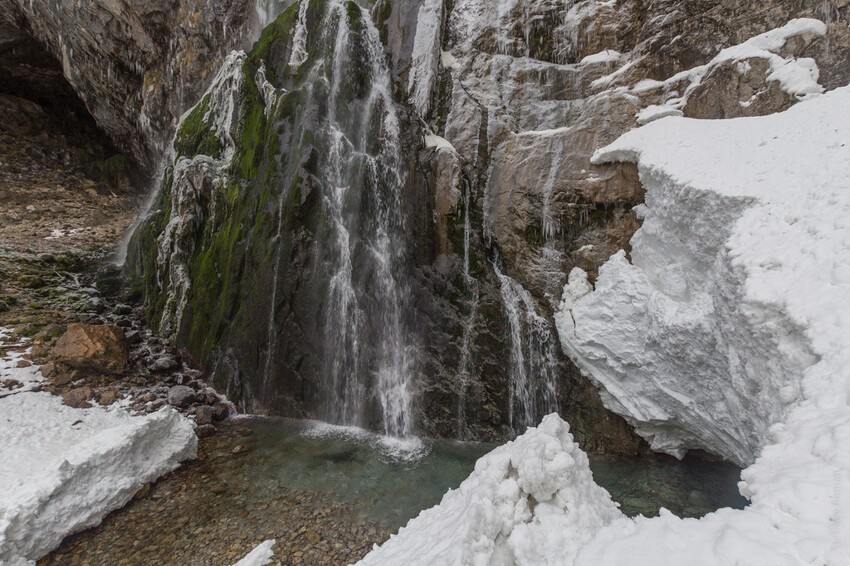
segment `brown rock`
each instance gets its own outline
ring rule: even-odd
[[[229,416],[230,412],[228,405],[222,402],[217,402],[213,407],[213,419],[216,421],[223,421]]]
[[[110,405],[122,397],[118,391],[114,389],[107,389],[99,391],[98,400],[101,405]]]
[[[195,411],[195,415],[196,421],[198,425],[211,424],[214,418],[214,412],[213,407],[203,405],[197,407]]]
[[[122,373],[126,367],[128,359],[128,347],[123,332],[115,326],[80,324],[76,323],[68,326],[67,330],[59,339],[51,352],[54,358],[73,367],[93,370],[105,373],[116,374]]]
[[[15,367],[18,368],[27,368],[33,365],[32,364],[31,362],[26,360],[19,360],[16,365]]]
[[[92,406],[89,400],[92,396],[92,390],[89,386],[84,386],[65,391],[62,394],[63,403],[71,407],[78,408],[89,408]]]
[[[195,431],[198,438],[206,438],[212,436],[216,433],[216,429],[214,425],[210,424],[201,425],[196,427]]]
[[[77,377],[74,372],[72,372],[70,368],[64,364],[55,362],[49,362],[41,366],[42,375],[44,375],[53,386],[63,386],[73,381]]]

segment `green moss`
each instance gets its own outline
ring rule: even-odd
[[[239,172],[243,179],[253,179],[256,175],[262,156],[262,152],[266,130],[265,108],[260,94],[253,80],[253,70],[248,62],[242,67],[247,79],[243,81],[242,98],[242,112],[243,116],[241,136],[239,140],[239,150],[236,158]]]
[[[362,12],[360,7],[357,3],[352,0],[348,0],[345,6],[351,27],[359,29],[363,27],[362,18]]]
[[[392,14],[392,9],[393,9],[391,0],[381,0],[376,9],[375,18],[375,23],[378,28],[381,42],[386,45],[388,41],[388,26],[387,22]]]
[[[298,9],[298,3],[296,2],[277,17],[275,21],[268,25],[252,48],[249,54],[249,60],[254,67],[258,68],[263,61],[269,61],[276,45],[290,40],[297,19]],[[267,79],[277,87],[281,86],[277,72],[273,65],[266,65]]]
[[[221,156],[222,148],[218,138],[204,118],[209,110],[209,95],[206,95],[180,123],[174,143],[174,147],[178,156],[193,156],[201,154],[217,158]]]
[[[172,202],[171,193],[172,173],[169,169],[164,176],[161,187],[147,217],[141,223],[134,233],[128,246],[128,253],[125,267],[129,280],[128,297],[144,297],[147,322],[152,328],[157,329],[162,315],[167,295],[159,285],[156,259],[159,251],[155,241],[163,231],[171,216]]]

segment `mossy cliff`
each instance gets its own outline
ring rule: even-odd
[[[364,319],[355,338],[363,351],[354,368],[366,375],[375,375],[380,318],[372,322],[373,313],[387,310],[369,267],[375,242],[357,233],[360,225],[386,212],[384,172],[355,156],[381,154],[381,102],[375,103],[375,71],[362,61],[375,61],[374,47],[363,39],[370,24],[355,1],[311,0],[302,11],[294,4],[269,25],[249,53],[232,53],[200,102],[182,117],[154,204],[132,239],[126,266],[146,304],[148,323],[207,366],[216,381],[244,410],[292,416],[323,417],[327,398],[336,392],[328,387],[328,359],[336,355],[328,314],[338,276],[338,219],[329,213],[330,202],[338,195],[328,177],[343,174],[348,188],[341,204],[350,234],[351,274]],[[483,236],[482,186],[470,182],[462,171],[445,178],[447,153],[424,146],[422,124],[400,100],[396,100],[399,162],[393,165],[403,180],[394,210],[401,211],[404,236],[399,244],[397,278],[405,282],[404,319],[415,386],[412,392],[415,429],[419,434],[497,439],[510,436],[509,329],[493,264],[499,256]],[[331,154],[339,150],[337,134],[360,146],[341,173]],[[366,377],[365,426],[378,427],[379,404]],[[383,1],[380,23],[396,6]],[[573,395],[565,378],[563,400]]]

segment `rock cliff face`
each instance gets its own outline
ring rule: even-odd
[[[0,0],[0,19],[5,27],[23,32],[37,41],[60,62],[64,76],[79,95],[98,124],[122,151],[130,155],[140,164],[155,167],[180,115],[195,103],[229,51],[250,42],[257,20],[253,2],[245,1],[97,0],[89,2],[30,2],[26,0]]]
[[[850,34],[847,23],[848,2],[727,1],[379,0],[361,12],[353,2],[262,2],[257,7],[209,0],[201,8],[136,6],[31,8],[25,1],[15,5],[18,19],[71,67],[65,72],[102,127],[141,160],[157,154],[159,141],[189,101],[202,100],[179,125],[156,204],[136,237],[131,264],[148,303],[151,321],[211,367],[248,409],[295,415],[359,415],[357,423],[379,427],[389,405],[405,406],[417,432],[447,436],[489,438],[508,435],[559,409],[585,448],[634,451],[639,444],[624,422],[604,411],[592,386],[561,355],[551,320],[567,272],[581,266],[593,281],[600,265],[628,242],[641,223],[633,210],[644,198],[634,165],[591,165],[591,154],[635,126],[673,113],[708,119],[780,112],[803,97],[850,81]],[[385,167],[387,156],[366,140],[386,140],[384,126],[352,123],[356,116],[375,115],[375,65],[385,61],[358,39],[372,23],[383,46],[398,132],[395,171],[402,180],[390,217],[368,196],[390,181],[332,183],[334,140],[328,125],[336,124],[353,149]],[[387,309],[387,299],[404,305],[402,320],[389,321],[404,347],[402,374],[411,376],[398,398],[381,394],[386,323],[370,313]],[[117,44],[107,58],[120,61],[122,76],[102,77],[93,65],[105,45],[89,33],[61,34],[60,16],[80,23],[79,30],[105,28]],[[231,46],[242,46],[257,15],[287,8],[248,54],[230,56],[221,71],[217,63]],[[384,274],[362,255],[380,248],[373,222],[394,226],[392,268]],[[813,31],[746,41],[804,15],[826,21],[826,34]],[[329,4],[344,12],[350,34],[329,39],[341,20],[325,21]],[[359,393],[361,405],[329,408],[327,399]],[[342,366],[358,369],[364,380],[332,382]],[[350,60],[338,56],[340,42],[353,42]],[[338,269],[342,254],[354,259],[351,269]],[[337,91],[330,87],[343,68],[347,74]],[[216,72],[219,76],[203,98],[200,90]],[[339,358],[339,351],[363,353],[357,360]],[[393,280],[392,293],[375,282]],[[342,243],[340,225],[352,239]]]

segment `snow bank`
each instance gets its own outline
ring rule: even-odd
[[[17,392],[0,399],[0,526],[0,563],[23,563],[23,559],[36,560],[59,545],[65,536],[98,524],[110,511],[125,505],[143,485],[176,468],[179,462],[196,456],[197,441],[192,425],[170,407],[144,417],[133,417],[120,407],[76,409],[63,405],[60,398],[47,393]],[[4,359],[4,379],[12,378],[22,381],[38,373],[34,368],[9,368]]]
[[[456,490],[450,490],[439,505],[423,512],[382,546],[378,547],[359,563],[365,566],[398,564],[415,565],[459,564],[492,565],[514,564],[518,556],[527,564],[554,564],[569,563],[577,550],[601,527],[623,516],[606,491],[594,483],[586,455],[574,443],[567,424],[555,415],[548,415],[538,428],[530,428],[525,434],[481,458],[470,477]]]
[[[241,560],[232,566],[265,566],[270,563],[274,555],[272,548],[276,542],[273,538],[272,540],[267,540],[260,544]]]
[[[637,160],[647,195],[644,225],[633,238],[632,264],[622,251],[601,268],[595,292],[580,298],[572,296],[557,320],[565,349],[604,389],[605,405],[628,418],[655,449],[679,455],[691,447],[701,447],[745,465],[752,463],[769,437],[769,429],[807,396],[800,376],[831,350],[826,343],[837,340],[833,329],[849,324],[835,308],[848,303],[848,269],[841,264],[848,254],[850,149],[846,148],[850,119],[842,108],[850,99],[846,88],[774,116],[724,121],[666,119],[630,133],[596,155],[595,161]],[[813,333],[822,326],[825,334],[820,345]],[[573,271],[570,280],[583,277],[580,271]]]
[[[697,445],[749,465],[738,487],[752,503],[744,510],[723,509],[699,519],[681,519],[666,512],[656,518],[627,519],[615,509],[607,494],[593,483],[583,456],[556,417],[482,459],[469,479],[364,559],[363,564],[680,565],[845,565],[850,554],[850,117],[850,87],[800,103],[785,113],[764,117],[717,121],[666,118],[629,133],[597,154],[596,162],[636,161],[647,193],[645,222],[633,240],[632,263],[618,253],[602,268],[594,291],[580,269],[572,272],[557,320],[564,348],[604,388],[605,402],[629,418],[656,447],[676,454]]]

